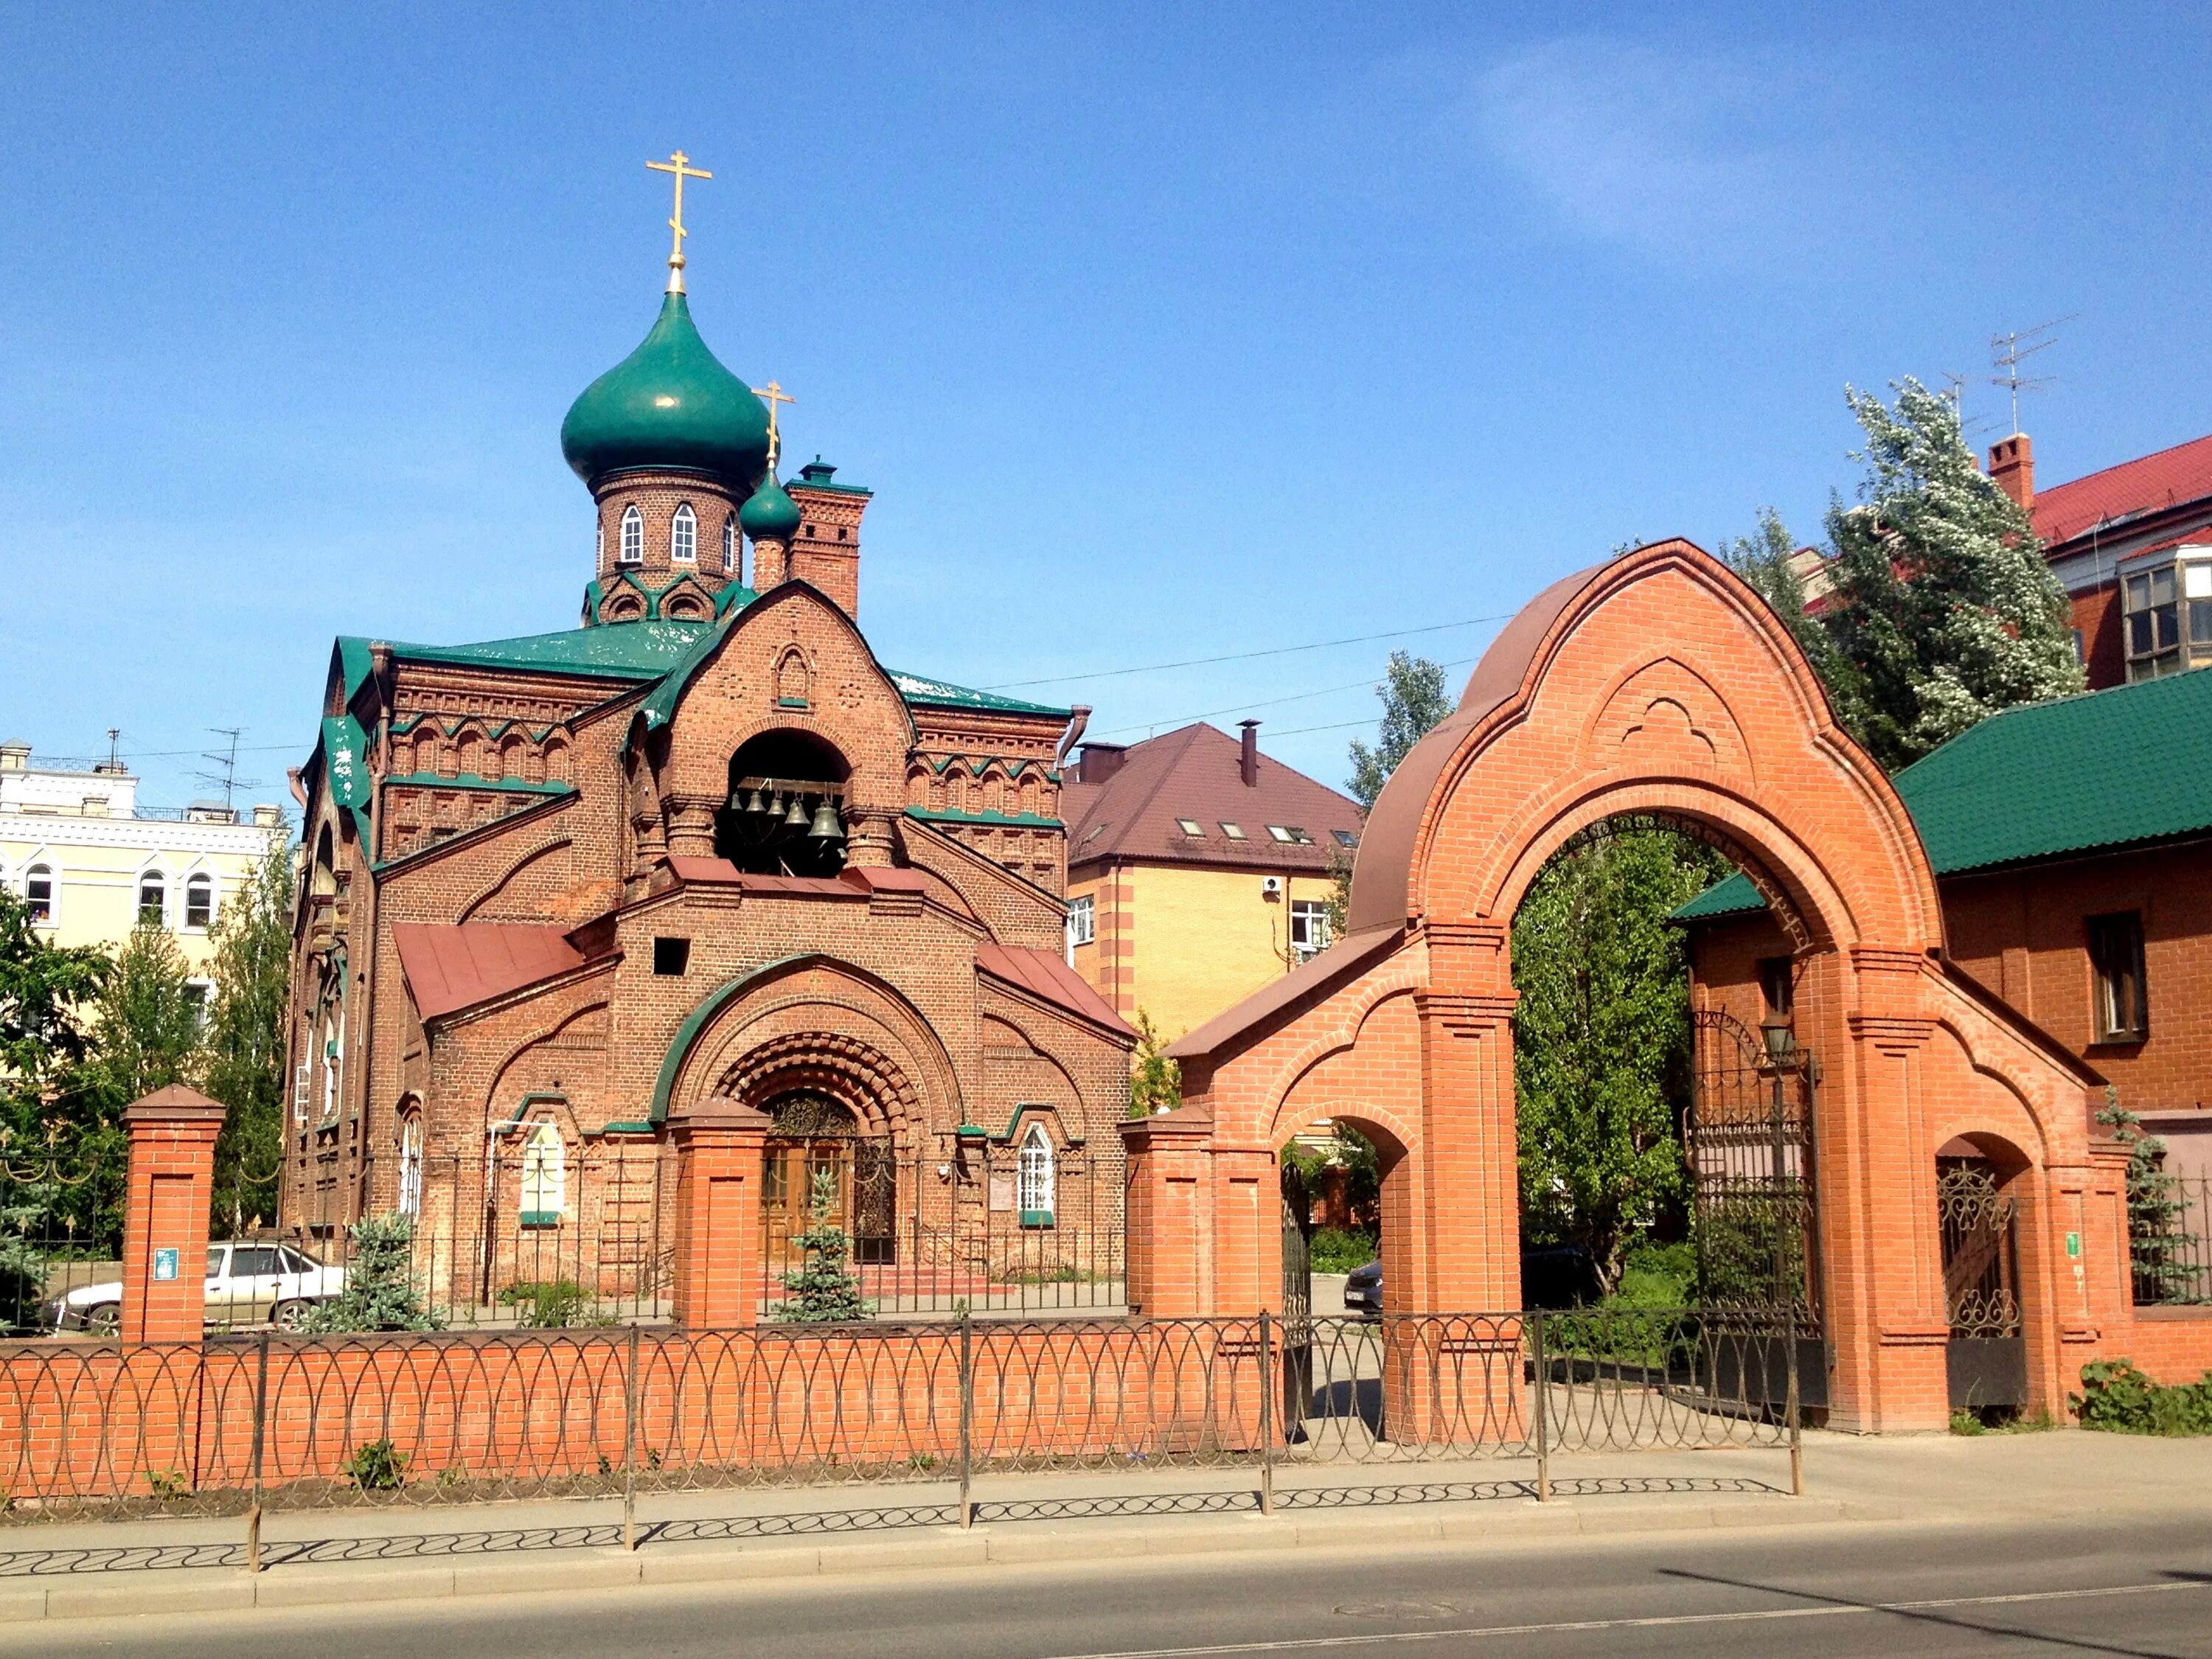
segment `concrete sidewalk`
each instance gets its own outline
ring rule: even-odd
[[[944,1483],[732,1488],[641,1498],[638,1549],[622,1548],[620,1504],[607,1500],[272,1512],[264,1522],[264,1571],[244,1571],[243,1521],[238,1516],[100,1523],[26,1523],[0,1528],[0,1621],[347,1603],[575,1589],[1259,1550],[1393,1548],[1448,1543],[1473,1547],[1586,1534],[1851,1522],[1911,1523],[2212,1512],[2212,1441],[2167,1441],[2060,1431],[2034,1435],[1864,1438],[1809,1434],[1805,1442],[1806,1497],[1789,1497],[1787,1454],[1771,1448],[1564,1456],[1553,1460],[1553,1500],[1534,1500],[1534,1462],[1522,1458],[1291,1468],[1278,1474],[1275,1514],[1259,1514],[1253,1469],[1182,1469],[979,1478],[973,1528],[957,1526],[956,1489]]]

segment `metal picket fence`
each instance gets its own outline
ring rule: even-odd
[[[1533,1459],[1534,1497],[1549,1498],[1552,1459],[1577,1453],[1733,1446],[1787,1453],[1791,1491],[1801,1490],[1799,1344],[1784,1338],[1785,1322],[1731,1310],[1590,1311],[1139,1321],[950,1321],[909,1325],[772,1326],[695,1333],[662,1328],[297,1336],[271,1331],[165,1346],[85,1340],[8,1343],[0,1352],[0,1478],[7,1520],[244,1513],[255,1548],[264,1510],[596,1497],[622,1499],[623,1540],[635,1543],[639,1497],[728,1486],[957,1482],[957,1519],[969,1523],[977,1477],[1025,1471],[1119,1471],[1170,1483],[1177,1468],[1249,1469],[1262,1510],[1273,1510],[1277,1473],[1296,1469],[1304,1480],[1390,1466],[1486,1458]]]

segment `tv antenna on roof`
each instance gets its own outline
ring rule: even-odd
[[[236,787],[258,787],[260,781],[250,778],[241,779],[236,776],[236,755],[242,728],[209,728],[213,734],[228,740],[226,749],[203,752],[201,757],[210,762],[215,769],[196,772],[192,775],[197,780],[222,790],[224,805],[227,810],[234,808],[234,793]]]
[[[2022,391],[2039,392],[2048,386],[2053,376],[2025,376],[2021,369],[2027,358],[2057,343],[2057,337],[2049,332],[2063,323],[2072,321],[2079,313],[2071,313],[2032,328],[1991,337],[1992,368],[2001,372],[1990,376],[1990,384],[2009,391],[2013,434],[2020,434],[2019,397]]]

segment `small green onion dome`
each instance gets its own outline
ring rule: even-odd
[[[562,428],[562,450],[570,467],[588,484],[615,472],[646,468],[680,468],[719,475],[745,484],[760,475],[767,462],[768,412],[745,384],[717,361],[696,330],[682,293],[669,293],[653,328],[630,356],[592,382],[571,406]]]
[[[787,543],[801,524],[800,510],[773,476],[766,477],[743,505],[738,515],[740,527],[749,538],[756,541],[768,539]]]

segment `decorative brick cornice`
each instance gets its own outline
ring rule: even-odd
[[[1857,1014],[1850,1016],[1847,1022],[1855,1037],[1868,1042],[1882,1053],[1902,1055],[1924,1045],[1933,1035],[1938,1023],[1930,1017],[1918,1016]]]
[[[1504,924],[1492,921],[1444,922],[1429,921],[1421,929],[1433,950],[1471,950],[1486,951],[1494,955],[1504,951],[1510,934],[1510,928]]]
[[[1849,953],[1856,971],[1863,974],[1897,974],[1918,975],[1929,966],[1929,958],[1926,950],[1878,945],[1860,945],[1851,947]]]
[[[1495,1029],[1511,1021],[1520,999],[1517,993],[1486,995],[1453,994],[1431,991],[1416,992],[1414,999],[1418,1013],[1424,1021],[1437,1023],[1456,1036],[1473,1036]]]

